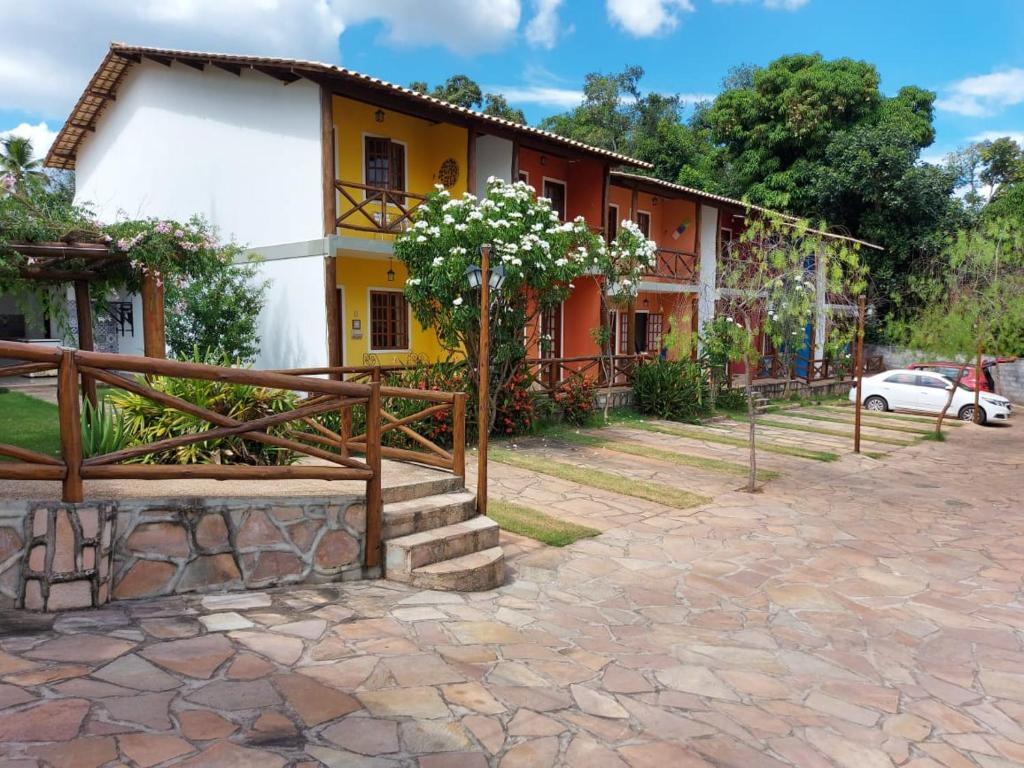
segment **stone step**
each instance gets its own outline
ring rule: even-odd
[[[475,516],[476,506],[475,495],[469,491],[459,490],[400,501],[385,504],[383,509],[382,534],[383,541],[431,530],[467,520]]]
[[[413,570],[408,583],[416,588],[449,591],[483,591],[496,588],[504,582],[504,553],[499,545],[484,550],[424,566]]]
[[[500,528],[496,522],[484,516],[478,516],[468,520],[439,528],[388,540],[385,545],[385,574],[388,579],[403,582],[410,581],[412,571],[420,567],[448,560],[498,546]]]
[[[391,486],[383,486],[382,491],[383,504],[389,504],[401,502],[463,490],[464,486],[463,478],[453,475],[446,475],[435,478]]]

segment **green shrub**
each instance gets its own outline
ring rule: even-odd
[[[633,388],[636,407],[642,413],[664,419],[683,421],[698,418],[710,412],[710,404],[705,370],[689,360],[659,360],[642,364],[636,368],[633,379]]]
[[[87,458],[121,450],[129,445],[130,439],[126,429],[123,415],[104,400],[99,400],[95,409],[89,400],[84,400],[81,412],[81,435],[83,456]]]
[[[715,400],[715,407],[724,411],[745,411],[747,407],[747,399],[744,389],[726,387],[719,392]]]
[[[557,409],[566,423],[576,426],[582,426],[586,424],[595,410],[596,404],[596,392],[594,382],[578,374],[574,374],[559,385],[553,396]]]
[[[294,409],[298,403],[298,395],[294,392],[216,381],[153,377],[147,383],[154,389],[239,421],[249,421]],[[154,402],[142,396],[123,390],[113,390],[106,399],[120,412],[126,438],[125,447],[141,445],[169,438],[200,433],[216,426],[197,417]],[[157,464],[192,464],[213,463],[257,465],[285,465],[293,463],[298,457],[290,450],[232,436],[194,443],[175,449],[145,455],[132,460],[138,463]],[[267,428],[268,435],[284,436],[290,428],[286,423]]]

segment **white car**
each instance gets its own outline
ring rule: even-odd
[[[950,392],[955,385],[942,375],[920,370],[899,369],[886,371],[863,379],[862,386],[863,407],[870,411],[906,410],[937,414],[945,407]],[[988,392],[980,392],[981,422],[1009,420],[1011,405],[1005,397]],[[954,393],[948,414],[964,421],[974,421],[974,391],[959,386]],[[849,395],[851,402],[856,402],[856,388],[852,388]]]

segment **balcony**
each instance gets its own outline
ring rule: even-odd
[[[404,231],[411,226],[414,212],[427,199],[424,195],[403,190],[382,188],[351,181],[335,180],[334,185],[337,195],[337,217],[335,221],[337,229],[375,234],[394,235]]]
[[[699,259],[696,253],[687,251],[664,248],[657,248],[655,265],[646,271],[645,276],[665,278],[684,283],[691,284],[696,283],[698,278],[698,269]]]

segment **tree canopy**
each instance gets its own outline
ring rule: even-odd
[[[419,93],[431,96],[465,108],[481,110],[486,114],[512,121],[521,124],[526,124],[526,119],[522,110],[510,106],[504,96],[492,93],[483,93],[481,88],[474,80],[463,74],[457,74],[448,78],[445,82],[430,89],[425,81],[415,81],[410,84],[410,89]]]

